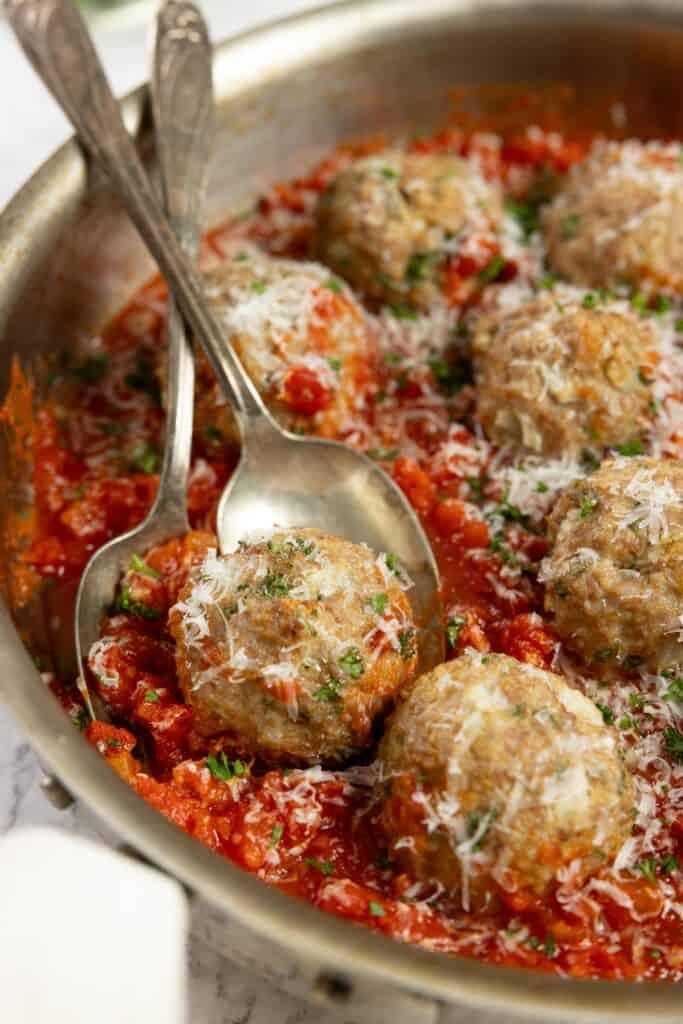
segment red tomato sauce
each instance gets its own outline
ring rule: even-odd
[[[469,915],[399,872],[381,842],[366,771],[272,770],[237,758],[218,738],[207,742],[195,732],[192,711],[183,702],[176,680],[173,645],[165,627],[166,616],[190,570],[215,542],[212,531],[216,502],[238,456],[220,437],[196,431],[188,505],[194,532],[142,555],[144,567],[128,574],[135,586],[127,603],[103,623],[104,647],[92,685],[104,695],[117,724],[89,723],[85,736],[135,791],[170,820],[222,855],[290,894],[403,941],[492,962],[584,977],[680,979],[683,975],[682,919],[666,907],[683,901],[683,812],[667,815],[668,857],[616,882],[605,870],[603,887],[573,892],[569,882],[542,899],[528,891],[502,892],[500,908],[493,914]],[[379,360],[360,422],[341,439],[377,458],[405,491],[429,533],[442,575],[448,658],[469,647],[497,650],[548,669],[556,649],[556,638],[542,617],[542,588],[533,570],[546,551],[546,540],[509,509],[505,529],[494,535],[478,508],[488,487],[485,462],[478,458],[471,386],[455,362],[412,363],[386,352]],[[69,367],[39,411],[34,437],[36,530],[21,559],[43,582],[65,594],[78,578],[90,554],[107,539],[136,525],[148,510],[157,487],[163,417],[157,359],[164,324],[165,288],[158,280],[144,287],[106,330],[91,353]],[[211,232],[204,242],[204,265],[220,261],[226,239],[249,238],[273,253],[298,258],[308,254],[314,198],[353,156],[382,150],[381,141],[340,149],[303,178],[277,186],[244,215]],[[521,129],[500,144],[489,135],[448,130],[410,144],[418,152],[478,153],[487,176],[500,179],[511,194],[521,198],[541,178],[553,180],[584,154],[590,139]],[[448,268],[447,298],[465,310],[480,303],[487,286],[505,287],[520,271],[491,244],[476,258],[457,257]],[[315,376],[303,367],[284,383],[294,411],[307,416],[324,408],[330,397]],[[87,721],[72,682],[48,676],[71,716],[83,727]],[[450,443],[457,457],[443,459],[444,444]]]

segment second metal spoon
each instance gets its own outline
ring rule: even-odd
[[[187,0],[167,0],[158,13],[151,90],[157,149],[165,206],[173,229],[189,260],[197,257],[200,232],[200,213],[206,190],[212,132],[213,93],[211,75],[211,49],[206,26],[197,8]],[[167,410],[164,451],[158,491],[150,513],[138,527],[104,545],[91,558],[80,581],[75,612],[76,645],[81,690],[94,717],[94,710],[88,692],[83,663],[98,634],[100,623],[115,594],[116,586],[134,555],[144,554],[150,547],[188,532],[187,494],[192,438],[194,386],[194,357],[181,315],[170,296],[166,332],[168,354],[166,376]]]

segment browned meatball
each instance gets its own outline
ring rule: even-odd
[[[409,602],[404,591],[409,583],[392,557],[311,529],[276,532],[268,539],[242,543],[236,552],[220,558],[212,551],[184,589],[170,615],[170,628],[177,645],[176,659],[180,684],[186,699],[195,711],[197,728],[204,736],[231,733],[243,753],[277,763],[339,763],[371,743],[374,722],[389,709],[401,687],[413,677],[416,661],[416,636]]]
[[[586,875],[613,856],[630,833],[633,799],[630,779],[619,755],[616,735],[604,723],[596,706],[557,675],[502,655],[469,652],[419,678],[390,720],[378,754],[384,781],[379,783],[382,825],[389,838],[392,855],[414,879],[439,883],[469,910],[494,905],[498,888],[529,888],[540,893],[549,887],[559,869],[573,862],[578,876]]]
[[[680,145],[631,141],[621,143],[600,141],[594,144],[587,158],[572,168],[563,187],[545,211],[543,221],[550,262],[561,275],[578,284],[596,287],[612,288],[625,282],[647,293],[663,289],[683,294],[683,168]]]
[[[505,311],[480,321],[473,341],[478,415],[488,437],[499,445],[510,444],[533,453],[556,456],[579,453],[586,446],[608,447],[641,439],[647,427],[652,396],[648,374],[654,359],[654,339],[649,321],[638,316],[625,302],[605,302],[593,294],[566,287],[556,287],[531,299],[512,312]]]
[[[567,644],[596,666],[620,664],[628,668],[644,665],[656,672],[683,665],[683,468],[676,462],[644,458],[622,458],[605,461],[596,473],[573,484],[558,502],[550,518],[551,552],[542,565],[541,579],[547,584],[545,604],[555,617],[554,626]]]
[[[205,276],[207,295],[226,330],[226,334],[269,408],[285,428],[325,436],[335,436],[353,419],[371,381],[374,362],[375,342],[372,324],[348,288],[323,266],[270,257],[254,246],[236,243],[225,262]],[[223,394],[217,388],[205,360],[200,367],[197,395],[196,424],[200,434],[237,441],[237,430]]]
[[[488,183],[471,163],[456,156],[407,154],[397,151],[390,151],[380,155],[359,159],[340,172],[320,198],[316,212],[317,235],[316,240],[317,256],[372,300],[408,304],[427,309],[440,299],[446,258],[451,253],[458,253],[468,238],[497,229],[502,217],[501,198],[496,188]]]

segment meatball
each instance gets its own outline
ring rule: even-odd
[[[615,733],[605,725],[596,706],[555,674],[500,654],[483,655],[473,650],[419,678],[390,720],[378,754],[382,769],[380,822],[390,841],[391,854],[414,879],[440,885],[468,910],[495,906],[498,887],[545,892],[561,868],[569,866],[584,877],[614,855],[631,832],[633,799],[630,779],[620,757]]]
[[[204,736],[230,733],[241,752],[274,763],[338,763],[372,743],[374,722],[389,709],[401,687],[413,678],[416,661],[416,634],[406,590],[410,583],[392,555],[377,555],[368,548],[310,529],[275,532],[268,540],[243,541],[235,552],[221,558],[212,551],[181,593],[168,621],[176,643],[176,660],[181,690],[194,710],[197,730]]]
[[[552,265],[561,275],[578,284],[610,289],[625,282],[647,293],[663,289],[683,294],[683,168],[680,145],[630,141],[621,143],[603,141],[594,144],[586,159],[571,168],[564,185],[545,211],[543,219],[545,237]]]
[[[347,287],[322,266],[271,257],[252,245],[235,245],[226,262],[205,275],[206,292],[235,350],[271,411],[286,429],[336,437],[353,418],[368,389],[372,376],[375,343],[370,321]],[[200,373],[197,418],[199,432],[235,436],[236,430],[224,396],[218,391],[205,365]]]
[[[683,664],[683,466],[674,462],[647,458],[619,458],[605,461],[597,472],[573,484],[557,502],[549,521],[551,552],[542,564],[541,579],[547,584],[545,605],[554,615],[554,626],[566,644],[595,665],[633,667],[641,665],[656,673]]]
[[[407,154],[395,151],[357,160],[339,173],[319,200],[316,212],[318,256],[370,299],[428,308],[440,299],[447,258],[481,235],[488,235],[499,225],[502,215],[500,194],[469,162],[456,156]]]
[[[498,445],[510,444],[533,453],[554,456],[579,453],[586,446],[606,447],[637,441],[646,433],[652,397],[649,372],[655,360],[655,341],[649,321],[638,316],[626,303],[601,301],[596,295],[565,287],[542,292],[511,312],[505,310],[480,321],[473,341],[478,416],[488,437]]]

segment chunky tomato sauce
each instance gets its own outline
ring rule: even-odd
[[[618,878],[608,869],[578,890],[567,877],[544,899],[526,891],[503,892],[495,914],[471,915],[400,873],[378,838],[367,765],[336,773],[318,769],[267,770],[216,739],[207,742],[194,732],[192,712],[179,695],[166,616],[190,570],[216,541],[211,532],[217,499],[238,457],[219,430],[196,430],[188,506],[194,532],[141,555],[129,572],[116,609],[102,626],[107,642],[97,665],[115,725],[88,721],[72,681],[56,678],[47,648],[35,654],[70,715],[113,768],[150,804],[213,850],[291,894],[398,939],[491,962],[591,978],[683,978],[683,804],[666,799],[673,785],[655,785],[653,797],[664,820],[652,853]],[[496,483],[477,428],[467,367],[456,355],[422,361],[410,351],[411,311],[396,309],[399,345],[380,348],[363,409],[341,439],[376,458],[403,488],[429,533],[443,578],[444,623],[449,658],[468,647],[499,651],[548,669],[557,654],[557,640],[542,614],[542,589],[534,571],[547,550],[542,528],[511,504]],[[56,375],[48,399],[40,404],[31,437],[35,502],[31,529],[18,548],[26,588],[39,585],[53,609],[69,597],[90,554],[107,539],[137,524],[149,508],[157,486],[163,416],[157,368],[165,315],[165,288],[156,280],[142,289],[96,342]],[[591,139],[539,128],[521,129],[506,137],[449,129],[409,144],[418,152],[478,153],[486,176],[502,180],[512,213],[529,233],[536,223],[538,206],[569,166],[583,155]],[[304,178],[277,186],[248,211],[206,237],[203,258],[206,268],[220,260],[226,240],[249,239],[278,254],[304,258],[309,248],[314,198],[355,155],[382,150],[383,141],[338,150]],[[534,274],[521,245],[519,260],[485,238],[474,254],[454,258],[448,269],[448,301],[461,310],[462,336],[467,334],[467,311],[486,303],[489,290],[513,287],[518,276]],[[625,745],[659,728],[646,691],[625,677],[618,699],[629,704],[624,713],[601,697],[605,719],[623,728]],[[324,384],[304,367],[285,382],[292,411],[309,416],[327,402]],[[504,527],[493,529],[482,510],[494,503],[502,511]],[[653,780],[657,766],[644,764],[643,780]]]

